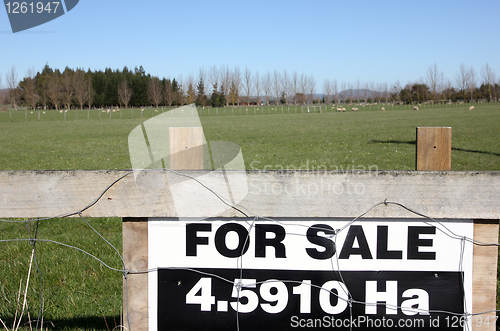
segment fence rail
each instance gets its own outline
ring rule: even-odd
[[[308,217],[323,215],[334,217],[354,217],[362,210],[368,209],[380,200],[397,198],[401,202],[435,218],[455,218],[500,219],[500,172],[378,171],[247,171],[248,193],[241,204],[259,215],[281,217],[285,216]],[[172,172],[157,170],[143,172],[141,183],[152,183],[144,186],[136,184],[132,171],[104,171],[0,171],[0,217],[33,217],[62,215],[82,209],[94,200],[109,184],[120,178],[122,179],[106,191],[98,203],[82,212],[83,216],[98,217],[177,217],[172,198],[167,189],[167,185],[158,185],[155,181],[160,177],[173,184],[180,177]],[[370,217],[411,217],[408,213],[396,208],[374,209]],[[209,211],[199,208],[196,217],[210,215]],[[197,176],[203,171],[182,171]],[[234,209],[221,216],[234,217]],[[222,176],[218,171],[212,171],[208,176]]]

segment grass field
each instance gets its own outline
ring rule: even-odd
[[[476,111],[469,111],[468,107],[430,108],[416,112],[411,110],[312,113],[300,113],[253,116],[201,116],[207,141],[223,140],[238,143],[242,149],[247,169],[291,167],[312,169],[323,168],[330,170],[359,168],[375,166],[380,170],[413,170],[415,166],[415,128],[419,126],[452,126],[453,136],[452,170],[500,170],[499,151],[500,132],[497,128],[500,117],[500,105],[476,106]],[[68,169],[127,169],[131,167],[128,152],[127,137],[131,130],[149,117],[125,119],[133,110],[122,110],[124,118],[104,118],[100,120],[63,120],[61,116],[41,121],[10,121],[7,113],[0,113],[0,126],[2,133],[0,140],[0,170]],[[22,116],[25,111],[20,111],[18,115]],[[150,115],[152,110],[144,110]]]
[[[451,126],[453,131],[452,148],[452,170],[500,171],[500,104],[489,105],[476,105],[474,111],[469,111],[467,106],[452,106],[427,108],[416,111],[387,107],[384,113],[374,106],[357,112],[319,112],[318,107],[309,113],[302,113],[300,108],[289,113],[287,108],[263,109],[250,108],[248,116],[245,108],[227,108],[208,115],[207,109],[201,109],[201,118],[207,141],[231,141],[240,145],[247,169],[251,169],[368,170],[415,170],[415,128],[419,126]],[[142,119],[136,108],[132,119],[132,110],[110,113],[89,113],[85,110],[67,114],[55,112],[53,121],[48,112],[38,122],[38,112],[0,112],[0,170],[83,169],[127,169],[131,168],[128,151],[127,138],[131,130],[144,121],[159,113],[151,109],[144,110]],[[83,329],[112,330],[118,322],[121,310],[122,274],[109,270],[90,257],[78,251],[48,243],[38,243],[36,256],[43,282],[44,320],[53,323],[53,329]],[[0,253],[0,317],[11,329],[20,281],[26,282],[31,253],[29,242],[2,242]],[[120,268],[122,263],[116,253],[97,236],[81,218],[45,220],[39,223],[38,236],[82,248],[97,256],[110,266]],[[88,219],[89,223],[121,251],[121,219]],[[28,229],[33,233],[36,225],[21,223],[0,223],[0,239],[28,238]],[[37,273],[32,271],[28,296],[31,318],[35,318],[39,309],[40,279]]]

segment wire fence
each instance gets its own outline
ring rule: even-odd
[[[82,214],[86,210],[95,206],[112,186],[118,185],[121,180],[134,172],[130,171],[110,183],[96,198],[81,209],[68,213],[52,217],[23,220],[0,220],[6,224],[22,226],[26,231],[28,238],[13,238],[0,240],[2,244],[16,242],[29,245],[29,269],[25,285],[20,284],[19,295],[17,301],[22,304],[13,319],[15,323],[11,329],[16,330],[20,327],[21,320],[27,312],[30,325],[30,329],[41,330],[48,327],[48,321],[44,321],[44,284],[38,256],[39,244],[48,243],[78,252],[95,260],[103,267],[114,273],[122,274],[125,281],[125,293],[128,293],[128,275],[143,273],[158,272],[158,268],[139,270],[130,270],[126,264],[119,249],[94,227],[90,223]],[[240,253],[237,262],[237,269],[240,273],[240,280],[229,279],[217,274],[203,271],[196,268],[162,267],[164,269],[179,269],[219,279],[233,286],[237,294],[234,304],[236,317],[235,330],[240,330],[240,317],[244,306],[240,300],[245,289],[268,283],[293,283],[300,286],[304,285],[316,288],[321,292],[326,291],[329,298],[332,294],[337,297],[339,301],[344,301],[350,312],[351,319],[353,319],[353,305],[376,306],[384,306],[388,309],[409,309],[417,313],[439,313],[451,316],[457,316],[465,321],[471,321],[473,317],[499,311],[497,310],[475,313],[470,313],[471,303],[466,301],[466,292],[464,278],[464,260],[465,244],[483,246],[500,246],[496,243],[485,243],[452,231],[446,224],[396,201],[390,201],[386,199],[377,203],[351,220],[346,221],[343,226],[330,232],[321,227],[315,229],[324,232],[329,240],[336,244],[338,236],[363,219],[373,209],[391,205],[404,209],[417,217],[424,223],[432,227],[447,237],[460,242],[459,261],[456,272],[461,274],[462,278],[458,285],[462,290],[464,306],[463,313],[450,311],[432,310],[377,302],[373,303],[364,301],[353,297],[348,287],[341,287],[342,291],[330,289],[303,281],[294,281],[284,279],[260,281],[252,284],[244,281],[243,277],[244,265],[243,267],[244,251]],[[41,223],[58,218],[65,218],[72,216],[76,216],[101,240],[110,248],[115,257],[111,264],[96,253],[90,252],[89,248],[78,247],[51,239],[42,239],[39,234]],[[193,181],[202,186],[228,206],[238,212],[246,221],[248,234],[245,241],[251,240],[250,233],[255,227],[257,221],[265,221],[285,226],[284,220],[258,216],[244,206],[232,203],[229,197],[224,197],[195,178],[177,171],[166,169],[165,170]],[[39,302],[37,309],[33,310],[28,309],[27,304],[29,277],[35,270],[40,280],[40,287],[38,292]],[[343,270],[339,266],[339,254],[334,254],[330,259],[331,269],[340,279],[341,283],[346,284]],[[115,327],[131,330],[130,321],[125,321]],[[128,307],[128,295],[124,295],[124,307]],[[469,323],[465,323],[462,329],[469,330]],[[4,321],[0,319],[5,329],[9,328]],[[303,232],[295,235],[304,236]]]
[[[468,109],[472,106],[481,106],[496,105],[485,101],[475,101],[467,104],[462,102],[450,103],[401,104],[395,103],[350,103],[328,104],[290,105],[248,105],[244,105],[220,107],[197,107],[198,116],[205,117],[248,116],[312,114],[360,111],[382,111],[411,110],[417,107],[422,110],[427,110],[447,108],[458,108],[463,107]],[[54,121],[76,121],[134,119],[150,118],[169,111],[175,107],[158,107],[130,108],[124,109],[116,107],[107,108],[77,109],[38,109],[34,110],[25,108],[16,109],[4,107],[0,112],[0,122],[31,122]],[[185,114],[188,116],[193,114]]]

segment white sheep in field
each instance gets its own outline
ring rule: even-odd
[[[345,112],[346,110],[343,106],[342,108],[342,112]]]
[[[380,109],[383,111],[385,111],[385,108],[383,107]]]
[[[470,106],[469,110],[472,111],[470,110],[474,110],[474,106]]]
[[[337,111],[338,112],[342,111],[342,108],[338,108],[336,109]]]
[[[62,109],[58,112],[62,113],[64,111]]]
[[[359,110],[358,109],[357,106],[355,109],[354,107],[350,110],[355,111]]]
[[[414,111],[418,111],[420,109],[416,106],[414,106],[413,109]]]

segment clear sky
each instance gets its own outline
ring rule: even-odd
[[[39,72],[46,63],[61,70],[65,67],[96,70],[132,68],[142,65],[147,73],[161,78],[186,77],[191,73],[195,76],[201,67],[224,66],[246,68],[261,74],[273,70],[312,74],[316,80],[317,92],[321,93],[324,79],[337,79],[337,83],[359,81],[391,84],[399,80],[402,85],[425,78],[427,69],[435,63],[445,76],[453,82],[461,63],[474,68],[480,81],[481,67],[488,63],[495,71],[498,79],[500,75],[500,43],[498,39],[500,0],[457,0],[449,1],[429,0],[366,1],[270,0],[234,1],[106,0],[81,0],[75,8],[57,19],[23,32],[12,33],[5,8],[0,8],[0,74],[5,88],[5,74],[13,65],[21,78],[30,67]]]

